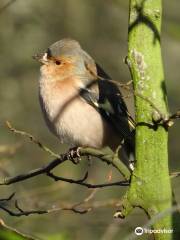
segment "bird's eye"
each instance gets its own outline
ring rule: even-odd
[[[60,65],[61,63],[61,61],[60,60],[56,60],[55,63],[56,65]]]

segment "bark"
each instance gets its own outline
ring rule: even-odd
[[[136,206],[143,208],[151,220],[159,214],[167,211],[171,206],[172,197],[168,165],[168,150],[167,146],[168,138],[168,133],[166,128],[161,124],[154,123],[153,119],[157,120],[168,115],[165,84],[163,71],[163,67],[161,55],[161,47],[160,38],[162,11],[162,4],[161,0],[131,0],[130,3],[128,42],[128,55],[127,62],[133,79],[135,95],[136,119],[137,126],[136,131],[136,149],[135,156],[136,162],[134,171],[131,180],[131,185],[124,199],[124,207],[122,214],[125,216]],[[159,220],[155,220],[152,226],[155,229],[172,229],[171,214],[162,214]],[[172,239],[172,234],[155,234],[155,239]]]

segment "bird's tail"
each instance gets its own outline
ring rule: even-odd
[[[129,166],[128,167],[132,169],[132,167],[130,166],[134,165],[135,159],[135,129],[133,130],[132,131],[129,137],[125,139],[124,146],[124,150],[127,157],[127,159],[125,163],[127,163],[125,164]]]

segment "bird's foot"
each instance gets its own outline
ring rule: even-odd
[[[68,155],[68,159],[70,159],[74,164],[78,164],[81,160],[80,151],[80,147],[76,147],[69,149]]]

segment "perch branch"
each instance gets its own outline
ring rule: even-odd
[[[120,160],[117,153],[113,154],[107,153],[105,151],[91,148],[78,148],[78,153],[74,154],[73,158],[69,159],[69,153],[61,154],[57,154],[43,144],[32,135],[24,131],[18,130],[11,125],[7,120],[6,124],[9,130],[16,134],[29,138],[31,142],[35,143],[39,147],[44,151],[48,153],[51,157],[52,156],[56,158],[45,166],[32,170],[27,173],[18,175],[14,177],[5,178],[4,180],[0,182],[0,185],[8,185],[17,182],[21,181],[37,176],[37,175],[46,174],[48,173],[57,166],[68,160],[74,161],[73,160],[73,159],[79,156],[92,156],[96,157],[100,159],[108,164],[112,164],[125,178],[125,180],[129,181],[131,174],[131,173],[124,163],[120,161]]]

